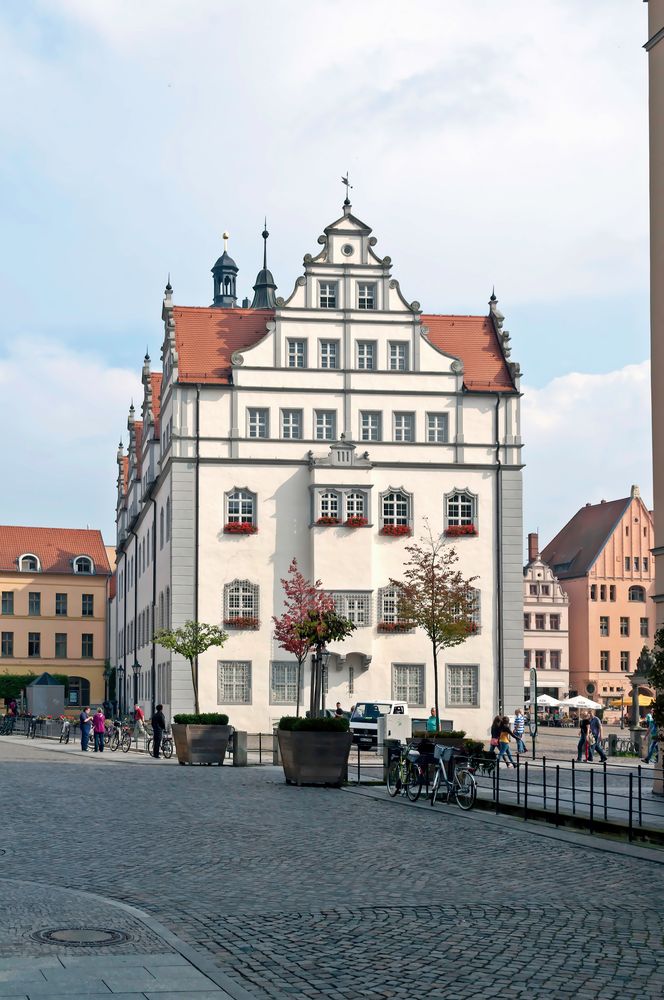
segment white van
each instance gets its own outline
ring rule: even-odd
[[[353,742],[362,747],[378,746],[378,717],[386,715],[408,715],[408,704],[400,701],[386,700],[384,701],[359,701],[354,707],[350,717],[350,730],[352,734]]]

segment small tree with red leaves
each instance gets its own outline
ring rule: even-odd
[[[327,641],[343,639],[355,626],[337,614],[332,596],[322,590],[322,583],[319,579],[313,582],[306,579],[298,569],[297,562],[294,557],[288,569],[288,577],[281,580],[285,596],[283,614],[279,617],[273,616],[275,639],[280,647],[294,656],[297,661],[297,680],[296,713],[299,717],[302,667],[312,649],[321,649]],[[312,694],[320,690],[320,680],[315,674],[315,668],[312,662]]]
[[[438,656],[440,650],[462,644],[476,629],[473,618],[476,605],[476,596],[471,584],[477,577],[466,578],[456,567],[458,556],[455,549],[445,544],[444,539],[435,539],[427,522],[428,537],[406,547],[410,559],[404,564],[404,580],[389,580],[398,592],[398,619],[422,627],[431,642],[434,674],[434,696],[436,719],[439,719]]]

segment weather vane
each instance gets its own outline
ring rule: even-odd
[[[341,178],[342,182],[346,187],[346,193],[345,204],[350,204],[349,194],[349,190],[353,187],[349,181],[348,170],[346,175]]]

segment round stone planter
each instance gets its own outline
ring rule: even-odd
[[[351,732],[318,732],[312,731],[296,732],[284,730],[276,730],[286,782],[298,785],[324,785],[340,787],[345,779],[352,738]]]
[[[233,728],[228,725],[202,725],[180,724],[175,723],[171,726],[174,739],[177,758],[180,764],[202,764],[209,765],[214,764],[221,765],[224,761]]]

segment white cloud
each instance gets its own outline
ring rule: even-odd
[[[116,474],[115,455],[119,439],[125,427],[128,405],[132,394],[139,411],[142,398],[140,374],[107,366],[97,357],[72,352],[60,346],[36,339],[23,339],[14,343],[0,360],[0,392],[2,420],[5,431],[3,449],[3,480],[12,487],[2,491],[2,518],[4,523],[73,527],[89,526],[102,529],[106,542],[114,542],[114,503]]]
[[[602,375],[574,373],[554,379],[540,390],[524,387],[522,431],[524,442],[525,533],[539,529],[542,548],[585,502],[595,503],[627,496],[632,484],[639,484],[645,502],[650,505],[652,496],[651,430],[650,421],[650,364],[644,362]]]

